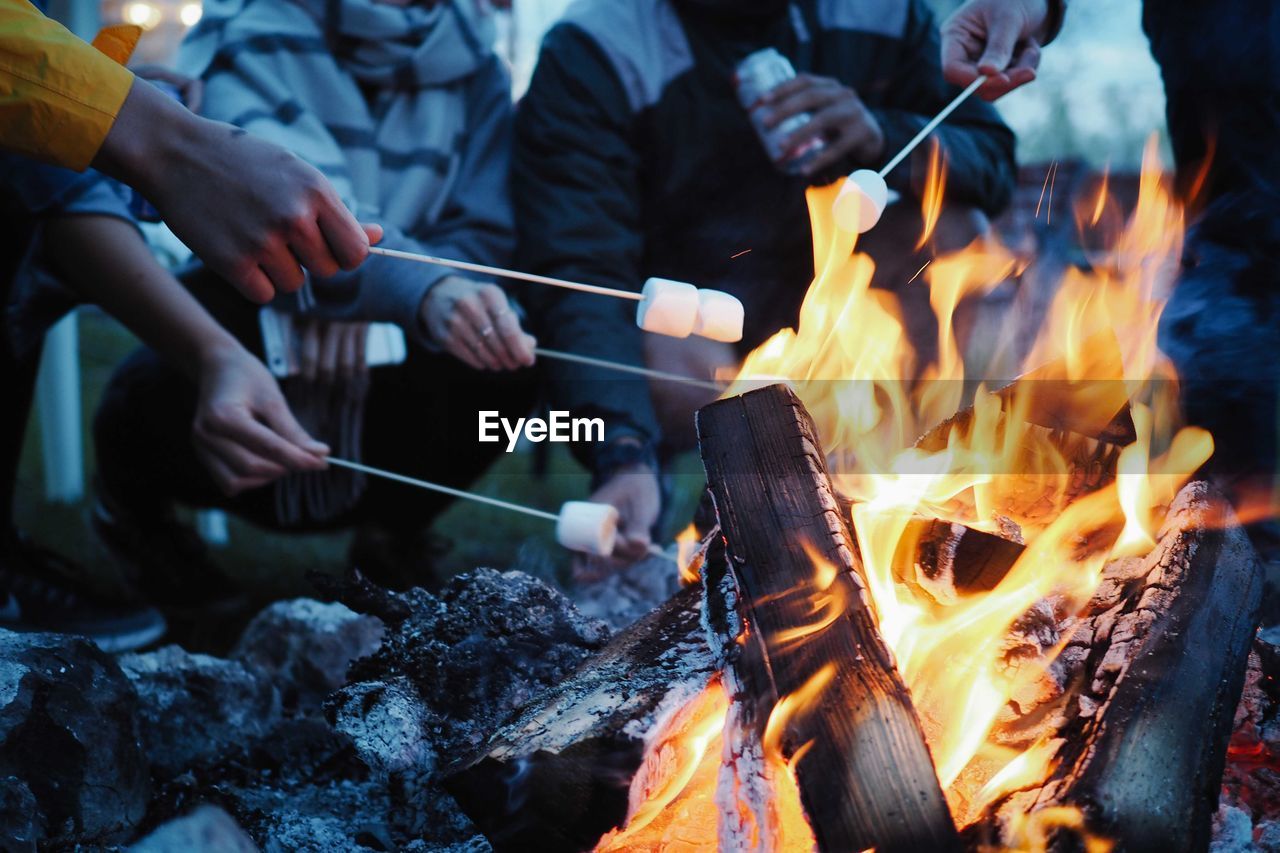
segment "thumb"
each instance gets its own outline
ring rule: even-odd
[[[372,223],[362,223],[361,227],[364,231],[369,241],[370,245],[375,245],[381,241],[384,235],[384,231],[381,225]]]
[[[990,24],[987,42],[984,52],[978,63],[979,70],[985,73],[1003,73],[1010,63],[1019,37],[1018,28],[1004,16],[997,16]]]
[[[269,427],[280,436],[312,456],[323,457],[329,454],[330,448],[325,444],[312,438],[296,419],[286,403],[266,407],[264,419]]]

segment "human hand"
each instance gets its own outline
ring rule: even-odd
[[[1041,51],[1041,41],[1049,13],[1047,0],[969,0],[949,17],[941,28],[943,73],[946,80],[954,85],[967,86],[981,74],[990,78],[978,90],[979,96],[991,101],[1035,79]]]
[[[150,81],[167,83],[178,90],[182,103],[190,112],[199,115],[202,104],[204,86],[202,80],[185,76],[162,65],[145,64],[131,67],[137,76]]]
[[[760,119],[766,128],[773,129],[795,115],[810,112],[811,120],[784,139],[781,146],[785,160],[815,138],[823,140],[826,146],[801,169],[804,175],[816,174],[849,157],[864,165],[873,164],[881,158],[885,142],[879,123],[863,103],[854,90],[831,78],[801,74],[777,87],[763,97],[758,107]]]
[[[656,472],[649,465],[638,463],[620,468],[599,488],[589,498],[590,502],[611,504],[619,511],[618,536],[613,556],[629,561],[636,561],[647,556],[652,543],[651,530],[658,519],[661,507],[660,489]]]
[[[310,317],[295,317],[294,326],[299,337],[298,351],[300,375],[309,381],[318,380],[329,384],[340,378],[347,379],[362,375],[367,369],[365,358],[368,322],[334,322]]]
[[[229,495],[265,485],[292,471],[323,470],[329,447],[311,438],[293,416],[275,380],[262,363],[242,348],[237,347],[210,353],[201,360],[198,404],[192,427],[192,436],[197,456],[209,471],[218,487]]]
[[[254,302],[267,302],[275,293],[296,291],[305,281],[304,268],[322,278],[357,267],[368,255],[369,244],[382,238],[380,226],[359,224],[321,173],[291,153],[227,124],[199,118],[152,86],[135,83],[92,165],[136,188],[152,203],[175,234],[214,271]]]
[[[458,276],[448,276],[431,287],[420,308],[420,317],[433,341],[475,370],[516,370],[534,364],[536,339],[524,332],[502,289],[495,284],[478,282]]]

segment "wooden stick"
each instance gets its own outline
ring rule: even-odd
[[[408,485],[499,508],[555,522],[560,520],[557,514],[419,479],[376,468],[355,462],[330,456],[326,461],[330,464]],[[679,565],[678,558],[668,553],[658,545],[651,543],[648,549],[650,554]]]
[[[643,297],[641,293],[594,285],[581,283],[486,265],[374,246],[370,248],[370,254],[446,267],[465,271],[547,285],[634,301],[641,301]]]
[[[560,519],[557,514],[426,481],[375,468],[359,463],[329,456],[326,461],[330,464],[386,479],[456,497],[555,522]]]
[[[881,178],[885,177],[895,168],[953,112],[988,80],[986,75],[981,75],[946,106],[919,131],[878,173]]]
[[[678,374],[655,370],[567,352],[537,347],[533,350],[537,356],[588,365],[630,374],[638,375],[659,380],[684,383],[718,392],[723,391],[727,385],[709,380],[703,380]]]

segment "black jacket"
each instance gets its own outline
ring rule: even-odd
[[[579,0],[547,37],[529,90],[518,110],[513,182],[522,269],[636,291],[652,275],[730,291],[743,300],[748,315],[744,351],[792,323],[814,270],[804,179],[783,175],[769,161],[734,93],[732,70],[749,52],[772,45],[789,57],[798,70],[835,78],[856,90],[883,127],[887,153],[896,151],[957,92],[941,79],[937,30],[923,0],[798,0],[776,19],[762,21],[667,0]],[[1014,181],[1014,138],[991,107],[975,99],[962,106],[937,133],[949,161],[948,196],[995,213],[1007,203]],[[643,364],[641,333],[634,325],[634,303],[545,287],[529,294],[541,344],[601,358]],[[646,384],[611,372],[559,362],[547,365],[554,404],[578,415],[604,416],[607,441],[627,432],[651,440],[658,434]],[[910,193],[913,177],[905,164],[889,177],[891,187]],[[848,162],[843,171],[878,164]]]

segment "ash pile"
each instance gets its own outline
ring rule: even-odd
[[[61,635],[0,632],[0,850],[125,849],[144,851],[241,850],[487,850],[491,848],[437,781],[453,757],[474,750],[512,712],[557,683],[604,646],[612,633],[606,622],[583,615],[565,595],[529,574],[482,569],[456,578],[436,595],[420,589],[394,594],[357,579],[327,591],[343,601],[299,599],[274,603],[256,616],[226,658],[188,652],[177,646],[112,658],[84,640]]]

